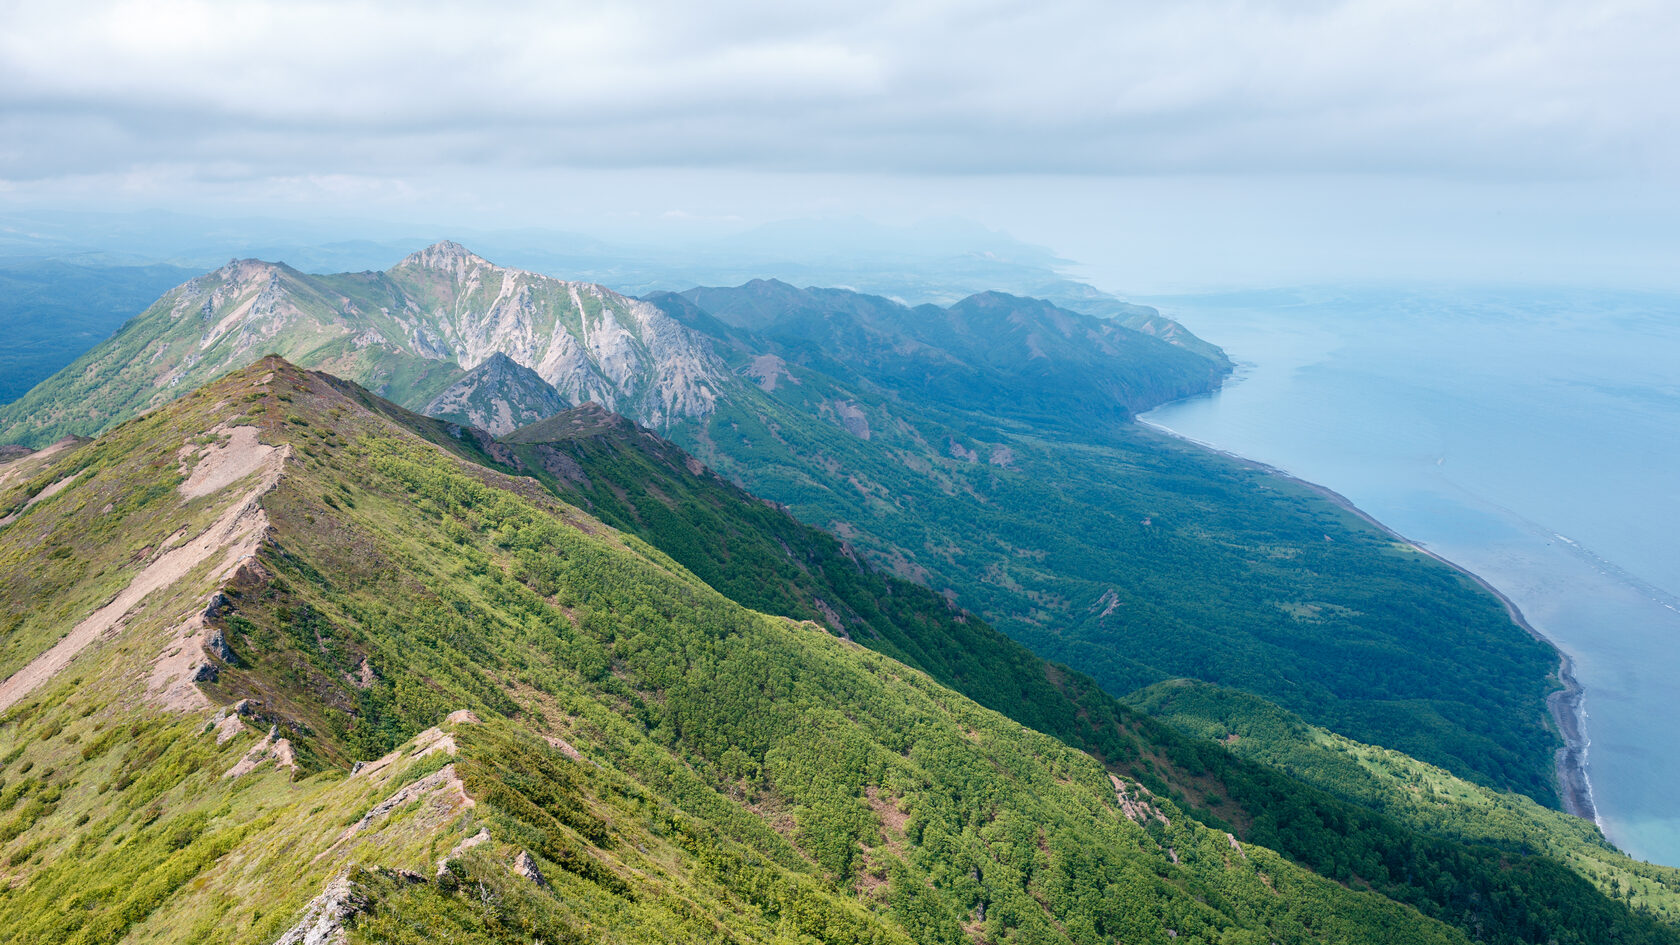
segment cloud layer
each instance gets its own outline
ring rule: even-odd
[[[682,2],[498,4],[132,1],[0,5],[0,179],[13,182],[155,174],[209,181],[303,178],[352,189],[446,168],[679,168],[927,174],[1391,173],[1466,178],[1640,176],[1674,167],[1680,155],[1679,5],[1668,2],[1272,2],[1100,3],[1010,0],[828,3]]]

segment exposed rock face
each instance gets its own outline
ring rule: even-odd
[[[224,662],[232,664],[235,660],[235,655],[226,640],[225,635],[221,629],[212,627],[206,639],[205,649],[213,655]]]
[[[567,409],[570,405],[557,391],[534,371],[515,362],[499,350],[428,403],[421,412],[431,416],[478,428],[499,436]]]
[[[446,856],[439,860],[436,872],[439,877],[448,872],[449,861],[457,858],[468,851],[491,841],[491,837],[487,829],[481,828],[477,833],[463,840],[453,848]]]
[[[60,373],[13,405],[0,406],[0,441],[28,441],[51,423],[75,423],[91,432],[150,408],[270,352],[362,384],[410,409],[421,409],[447,393],[457,408],[491,386],[484,376],[461,378],[500,356],[487,372],[508,383],[516,367],[533,373],[549,391],[525,379],[504,420],[482,403],[483,419],[503,432],[561,408],[548,399],[557,395],[565,404],[596,400],[657,430],[710,415],[726,387],[741,384],[714,352],[711,341],[650,303],[628,298],[599,285],[571,282],[493,264],[447,241],[413,254],[387,272],[314,276],[274,263],[241,259],[177,287],[101,345],[75,374]],[[456,381],[469,382],[466,392],[442,390]]]
[[[239,778],[254,771],[266,762],[272,761],[276,769],[290,769],[295,772],[297,765],[292,745],[288,739],[278,737],[277,727],[271,726],[269,733],[246,753],[239,762],[223,774],[223,778]]]
[[[274,945],[341,945],[348,940],[347,920],[370,910],[374,900],[367,888],[346,873],[331,881],[322,892],[305,907],[302,918],[276,941]],[[406,870],[381,870],[379,874],[405,884],[424,882],[424,878]]]
[[[303,918],[276,941],[275,945],[337,945],[348,939],[344,924],[351,917],[366,911],[371,907],[372,899],[363,887],[343,875],[329,883],[323,891],[305,907]]]
[[[492,264],[451,243],[441,243],[408,257],[384,276],[405,292],[413,315],[462,368],[474,369],[498,353],[531,370],[572,404],[593,399],[658,429],[679,420],[710,415],[727,372],[707,341],[654,306],[590,283],[569,282]]]

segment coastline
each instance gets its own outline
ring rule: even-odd
[[[1563,688],[1549,694],[1545,701],[1548,712],[1565,744],[1554,753],[1554,767],[1558,793],[1564,812],[1599,824],[1588,772],[1587,751],[1590,742],[1585,731],[1584,688],[1573,675],[1573,661],[1561,648],[1532,625],[1513,601],[1481,576],[1395,531],[1360,508],[1345,496],[1325,486],[1302,479],[1274,466],[1205,443],[1138,416],[1134,420],[1141,426],[1171,438],[1220,455],[1250,468],[1291,481],[1317,494],[1396,540],[1460,573],[1491,594],[1503,604],[1512,622],[1534,638],[1550,645],[1560,659],[1556,675]]]

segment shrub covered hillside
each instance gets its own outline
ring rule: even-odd
[[[1205,737],[1168,728],[1116,701],[1085,675],[1044,661],[926,588],[875,571],[847,545],[724,481],[668,441],[594,405],[585,405],[522,429],[494,444],[473,433],[501,461],[544,482],[560,497],[650,542],[734,601],[764,612],[824,623],[831,631],[912,665],[985,706],[1092,754],[1118,775],[1139,782],[1206,824],[1231,831],[1240,840],[1260,843],[1327,877],[1379,891],[1486,941],[1596,941],[1615,937],[1626,909],[1605,896],[1623,897],[1634,870],[1663,876],[1662,868],[1636,863],[1607,845],[1591,824],[1542,807],[1520,795],[1501,795],[1464,782],[1437,798],[1438,809],[1471,825],[1487,822],[1483,797],[1528,810],[1538,819],[1521,844],[1497,830],[1443,831],[1367,794],[1349,794],[1315,777],[1308,783]],[[1671,923],[1674,916],[1648,896],[1626,903]],[[1259,698],[1206,685],[1162,690],[1214,692],[1263,706]],[[1396,752],[1384,753],[1414,767],[1429,767]],[[1588,845],[1596,868],[1581,869]]]
[[[486,469],[435,427],[402,425],[364,393],[267,359],[4,483],[0,613],[5,621],[0,942],[299,941],[345,934],[351,941],[1080,942],[1463,942],[1467,936],[1406,906],[1314,876],[1265,848],[1232,840],[1063,744],[980,707],[907,666],[805,624],[739,607],[649,546],[555,500],[537,484]]]
[[[0,412],[0,439],[39,447],[68,433],[93,435],[271,352],[360,383],[405,406],[504,431],[560,404],[596,401],[669,437],[736,484],[845,539],[856,553],[896,575],[946,593],[1040,655],[1075,667],[1115,694],[1186,676],[1254,692],[1339,733],[1398,749],[1480,783],[1556,804],[1550,756],[1559,743],[1544,714],[1559,654],[1515,625],[1490,593],[1303,486],[1152,433],[1130,422],[1135,411],[1215,387],[1230,365],[1215,349],[1174,344],[1036,300],[986,292],[947,308],[908,308],[880,297],[764,282],[633,300],[608,289],[498,266],[453,243],[437,243],[384,271],[311,276],[281,264],[239,260],[178,287],[94,349]]]
[[[944,591],[1041,656],[1074,667],[1120,695],[1173,678],[1198,678],[1259,694],[1333,730],[1404,751],[1473,780],[1556,804],[1550,758],[1559,741],[1544,712],[1559,654],[1514,624],[1499,601],[1465,577],[1300,483],[1067,401],[1113,406],[1109,388],[1139,378],[1128,358],[1036,357],[1065,348],[1046,339],[1021,346],[1020,324],[1032,324],[1035,306],[1023,299],[1019,321],[964,303],[950,311],[971,339],[929,314],[923,324],[891,303],[847,291],[752,285],[649,298],[714,339],[736,373],[758,380],[759,391],[725,398],[704,431],[672,428],[670,438],[756,495],[785,504],[797,518],[832,532],[893,573]],[[1014,370],[994,371],[967,363],[976,343],[1015,353]],[[1088,338],[1075,348],[1101,349]]]
[[[1175,680],[1136,693],[1127,701],[1160,719],[1195,735],[1218,740],[1235,756],[1263,764],[1420,830],[1511,851],[1540,851],[1589,880],[1608,895],[1671,924],[1680,924],[1680,869],[1636,861],[1611,845],[1594,823],[1546,808],[1520,794],[1495,792],[1395,751],[1362,744],[1306,723],[1297,716],[1252,695],[1188,680]]]

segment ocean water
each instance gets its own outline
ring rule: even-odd
[[[1396,531],[1482,576],[1516,602],[1533,625],[1573,658],[1585,698],[1589,775],[1601,826],[1614,842],[1640,859],[1680,866],[1680,295],[1552,290],[1351,290],[1317,289],[1146,299],[1227,351],[1240,367],[1223,391],[1159,408],[1145,421],[1335,489]]]

